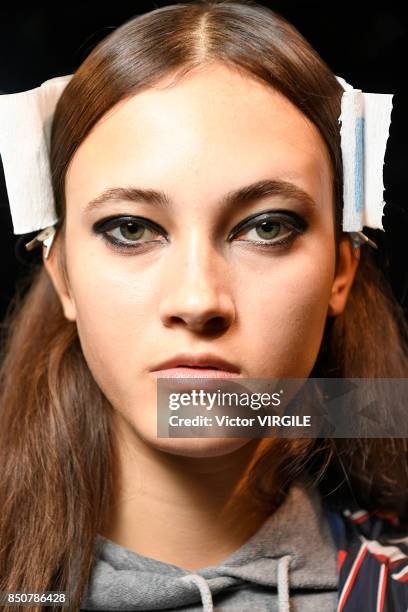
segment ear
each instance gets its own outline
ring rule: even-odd
[[[62,266],[60,259],[61,255],[60,250],[61,247],[60,240],[56,239],[52,245],[47,260],[45,257],[46,248],[43,244],[43,264],[51,280],[55,290],[60,300],[66,319],[72,321],[76,321],[76,307],[71,292],[68,281],[63,273]]]
[[[339,256],[338,267],[333,284],[328,310],[328,316],[337,316],[342,313],[346,305],[348,296],[353,283],[359,262],[360,254],[360,248],[353,248],[350,240],[346,237],[341,239],[339,246]]]

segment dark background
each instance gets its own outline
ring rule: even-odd
[[[381,232],[381,252],[378,257],[381,267],[387,261],[386,270],[394,292],[408,316],[408,206],[406,200],[408,167],[407,92],[407,65],[408,25],[404,13],[404,3],[388,2],[376,7],[374,3],[306,1],[292,0],[273,2],[259,0],[259,4],[272,8],[288,19],[307,39],[336,74],[343,77],[355,87],[369,92],[394,93],[393,114],[384,170],[385,197],[386,203],[384,220],[385,234]],[[146,2],[85,3],[58,3],[25,7],[18,3],[10,3],[0,8],[0,93],[12,93],[39,86],[42,82],[55,76],[73,73],[98,42],[125,21],[139,14],[175,3],[151,0]],[[0,321],[2,318],[19,282],[30,273],[30,265],[16,256],[17,238],[13,232],[2,168],[0,163],[0,242],[1,272],[0,295]]]

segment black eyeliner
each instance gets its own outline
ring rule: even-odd
[[[140,222],[140,224],[147,227],[153,231],[166,235],[166,231],[160,225],[153,222],[149,219],[142,216],[126,215],[120,216],[114,215],[100,220],[93,224],[92,228],[95,233],[102,233],[107,230],[116,228],[125,223],[136,223]]]
[[[242,221],[231,231],[228,237],[230,239],[245,229],[253,227],[263,222],[273,221],[292,226],[296,231],[301,232],[308,228],[308,223],[298,214],[292,211],[277,209],[279,210],[273,209],[272,210],[255,213]]]
[[[293,232],[300,234],[307,229],[308,225],[307,221],[295,212],[284,209],[271,209],[273,210],[258,212],[253,214],[241,221],[229,234],[228,240],[239,234],[244,230],[257,226],[264,222],[277,222],[292,229],[292,235],[279,239],[275,239],[274,242],[268,242],[252,240],[240,240],[256,247],[273,249],[288,244],[294,239]],[[164,244],[160,241],[136,242],[133,244],[122,242],[106,233],[110,230],[115,229],[126,223],[138,223],[156,233],[161,234],[167,238],[167,233],[161,226],[142,216],[126,215],[112,215],[94,223],[92,227],[93,231],[101,236],[115,251],[120,252],[141,251],[149,248],[153,243],[158,244]]]

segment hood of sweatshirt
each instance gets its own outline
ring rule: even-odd
[[[123,547],[100,535],[97,536],[95,547],[95,561],[86,594],[81,603],[81,610],[162,610],[191,605],[208,612],[213,610],[213,597],[224,590],[235,586],[256,585],[270,588],[278,598],[277,609],[281,612],[289,611],[289,584],[291,594],[307,589],[326,591],[336,589],[338,584],[337,551],[321,501],[319,491],[303,478],[293,482],[282,504],[241,547],[218,564],[192,571],[142,555]]]

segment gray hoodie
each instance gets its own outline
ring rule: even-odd
[[[337,570],[337,550],[322,508],[319,491],[302,478],[292,484],[283,503],[242,546],[219,564],[192,571],[138,554],[98,535],[95,548],[96,559],[88,586],[88,590],[81,604],[81,610],[123,611],[128,610],[178,610],[192,612],[230,611],[271,612],[335,612],[337,604],[338,577]]]

